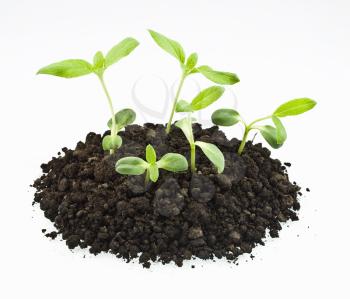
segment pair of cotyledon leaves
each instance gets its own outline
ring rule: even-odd
[[[121,174],[126,175],[140,175],[147,171],[147,175],[152,182],[157,182],[159,175],[159,169],[162,169],[173,172],[177,172],[186,171],[188,168],[188,163],[185,157],[180,154],[174,153],[168,153],[161,157],[161,159],[157,161],[156,153],[154,149],[151,145],[147,145],[146,150],[146,160],[142,159],[138,157],[128,157],[122,158],[116,162],[116,171]]]
[[[159,47],[173,56],[179,61],[186,75],[188,75],[196,73],[200,73],[210,80],[216,83],[224,85],[231,85],[239,82],[239,78],[236,74],[228,72],[217,71],[206,65],[196,67],[198,61],[198,57],[197,53],[193,53],[189,55],[187,59],[184,51],[180,43],[150,29],[149,31],[152,37]]]
[[[264,138],[269,144],[272,147],[276,149],[282,146],[286,140],[287,136],[286,130],[281,121],[280,118],[290,116],[298,115],[308,111],[312,109],[316,104],[314,100],[307,98],[299,98],[287,102],[279,106],[273,113],[270,117],[271,117],[275,127],[270,125],[251,127],[258,129],[261,133]],[[214,124],[221,126],[230,126],[234,125],[242,120],[241,116],[236,110],[230,109],[219,109],[212,114],[212,120]]]
[[[93,73],[100,75],[110,66],[131,53],[139,44],[139,42],[133,38],[129,37],[123,40],[116,45],[107,53],[105,57],[103,55],[100,51],[95,54],[92,64],[85,60],[81,59],[69,59],[54,63],[42,68],[38,72],[38,74],[47,74],[67,78],[73,78],[82,76]]]

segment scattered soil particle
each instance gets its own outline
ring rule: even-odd
[[[54,240],[54,238],[55,240],[58,234],[57,232],[53,231],[52,232],[45,234],[45,236]]]
[[[36,190],[34,201],[39,204],[45,216],[53,222],[57,230],[45,235],[54,239],[60,234],[68,247],[72,249],[76,247],[87,248],[94,254],[109,252],[128,261],[137,258],[144,267],[149,268],[152,262],[158,261],[164,264],[172,262],[181,267],[184,261],[197,257],[203,259],[223,258],[236,263],[237,257],[244,253],[250,253],[257,244],[263,245],[267,232],[273,237],[278,237],[278,231],[282,228],[280,222],[298,219],[296,212],[300,207],[297,197],[300,188],[289,181],[285,168],[280,161],[270,157],[270,151],[261,145],[248,142],[242,156],[235,155],[240,142],[236,138],[229,140],[216,126],[206,129],[197,124],[193,128],[195,139],[213,143],[221,149],[226,159],[225,169],[222,174],[217,174],[214,167],[198,148],[197,153],[197,173],[193,174],[189,172],[175,174],[161,170],[159,180],[145,188],[143,176],[122,176],[115,172],[115,164],[118,159],[131,155],[145,158],[145,146],[149,143],[153,145],[159,157],[169,152],[176,152],[189,157],[189,147],[187,141],[180,130],[174,127],[170,134],[166,135],[164,125],[146,124],[144,126],[134,125],[129,126],[120,134],[123,139],[123,144],[116,154],[110,155],[101,149],[102,135],[93,133],[88,134],[84,142],[79,142],[74,150],[62,148],[63,154],[40,166],[44,174],[33,183]]]

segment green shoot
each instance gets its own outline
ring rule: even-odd
[[[221,97],[225,90],[223,87],[217,86],[213,86],[208,88],[201,91],[190,103],[181,99],[176,106],[176,112],[188,112],[188,117],[176,122],[175,125],[181,129],[186,137],[190,145],[190,151],[191,171],[195,173],[196,167],[196,160],[195,153],[196,146],[199,146],[207,157],[217,168],[219,173],[223,172],[224,166],[224,157],[221,151],[216,146],[212,144],[194,140],[192,128],[192,123],[193,119],[191,117],[192,112],[204,109],[216,101]]]
[[[136,117],[136,113],[131,109],[127,108],[119,111],[114,115],[114,117],[109,120],[107,124],[111,131],[111,135],[108,135],[103,138],[102,142],[102,146],[104,150],[109,150],[111,154],[115,151],[113,150],[120,148],[122,144],[122,140],[118,133],[128,125],[132,124]],[[113,121],[114,118],[114,122]]]
[[[195,141],[193,134],[192,125],[193,119],[189,116],[180,120],[175,123],[176,126],[182,130],[188,141],[190,146],[190,159],[191,171],[194,172],[196,171],[196,146],[200,147],[203,152],[206,156],[216,167],[219,174],[224,170],[225,162],[224,155],[217,146],[213,144],[200,141]]]
[[[104,150],[109,150],[111,154],[122,145],[122,140],[118,133],[122,128],[134,121],[135,117],[135,112],[130,109],[125,109],[115,113],[112,100],[105,83],[104,77],[104,73],[107,68],[132,52],[139,44],[134,38],[126,38],[112,48],[105,56],[99,51],[95,54],[92,64],[82,59],[69,59],[54,63],[40,69],[36,74],[44,74],[67,78],[72,78],[79,77],[93,73],[97,75],[108,101],[108,105],[112,116],[109,126],[111,130],[111,134],[103,138],[102,145]]]
[[[314,100],[307,98],[301,98],[299,99],[291,100],[281,105],[270,115],[257,119],[249,124],[246,123],[241,117],[238,112],[232,109],[219,109],[212,114],[212,122],[217,125],[222,126],[232,126],[240,122],[244,125],[245,128],[243,138],[238,150],[238,154],[241,155],[244,149],[248,135],[251,130],[258,130],[271,147],[277,149],[283,145],[287,138],[287,133],[280,119],[282,117],[298,115],[312,109],[317,104]],[[261,126],[255,125],[259,122],[268,119],[272,119],[274,126],[268,125]]]
[[[195,53],[190,54],[187,59],[184,51],[180,43],[152,30],[149,30],[149,32],[154,41],[164,50],[177,59],[180,65],[181,69],[181,75],[178,87],[173,101],[173,105],[168,123],[167,125],[166,132],[169,133],[171,129],[171,126],[175,111],[178,100],[180,96],[181,91],[186,78],[191,74],[200,73],[213,82],[224,85],[231,85],[240,81],[236,74],[227,72],[223,72],[214,70],[208,66],[205,65],[197,67],[198,55]]]
[[[116,171],[121,174],[126,175],[143,175],[146,171],[145,182],[146,186],[150,181],[155,182],[159,179],[159,169],[162,169],[173,172],[177,172],[186,171],[188,168],[188,164],[186,158],[180,154],[174,153],[169,153],[164,155],[161,159],[157,161],[156,153],[154,149],[151,145],[147,145],[146,150],[146,160],[136,157],[128,157],[122,158],[116,162]]]

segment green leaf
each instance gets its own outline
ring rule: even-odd
[[[225,161],[224,156],[220,149],[217,146],[213,144],[200,141],[195,141],[195,145],[200,147],[209,160],[217,167],[219,173],[223,172],[225,165]]]
[[[167,171],[176,172],[186,171],[188,168],[188,163],[186,159],[183,155],[175,153],[168,153],[163,156],[157,163],[158,167],[167,170]]]
[[[120,148],[122,144],[122,138],[118,135],[110,136],[112,135],[108,135],[104,137],[102,141],[102,146],[104,150],[113,150]]]
[[[98,51],[95,55],[93,59],[93,68],[95,72],[99,71],[104,69],[104,65],[105,61],[104,57],[101,51]]]
[[[292,100],[285,103],[278,107],[273,114],[278,117],[283,117],[296,115],[301,114],[311,109],[317,104],[314,100],[307,98],[300,98],[298,99]]]
[[[228,85],[232,85],[239,82],[240,81],[236,74],[227,72],[217,71],[214,70],[208,66],[204,65],[199,67],[196,69],[208,79],[218,84]]]
[[[234,125],[240,121],[241,119],[240,115],[239,114],[236,110],[230,109],[221,109],[217,110],[213,113],[211,118],[213,123],[219,126],[230,126]]]
[[[151,164],[153,165],[150,165],[148,169],[149,173],[150,179],[152,182],[156,182],[158,180],[159,176],[159,170],[157,165],[155,164]]]
[[[181,100],[177,102],[176,107],[176,112],[193,112],[193,110],[191,106],[191,104],[184,100]]]
[[[131,109],[127,108],[119,111],[115,114],[115,118],[118,130],[118,131],[127,126],[133,123],[136,117],[136,113]],[[112,119],[110,119],[107,124],[110,129],[112,126]]]
[[[113,64],[117,62],[122,58],[130,54],[139,44],[139,42],[133,38],[129,37],[123,40],[112,48],[107,54],[105,58],[105,66],[108,67]]]
[[[61,77],[67,78],[71,78],[83,76],[92,73],[93,69],[92,65],[88,62],[84,60],[78,59],[67,59],[69,60],[65,60],[55,63],[49,65],[40,69],[37,73],[38,74],[46,74]]]
[[[194,140],[192,126],[192,119],[187,117],[180,120],[175,123],[175,126],[181,129],[190,144],[194,144]]]
[[[283,145],[277,143],[277,131],[275,127],[268,125],[264,125],[266,126],[262,126],[258,127],[261,133],[264,138],[272,148],[277,149],[281,147]]]
[[[217,100],[221,97],[225,90],[223,87],[217,86],[212,86],[202,91],[192,100],[191,105],[192,109],[196,111],[200,110],[205,108]]]
[[[116,166],[116,171],[121,174],[126,175],[139,175],[143,174],[148,167],[149,165],[147,162],[140,158],[136,157],[126,157],[117,161]]]
[[[156,153],[152,145],[148,144],[146,148],[146,161],[151,164],[155,163],[156,161]]]
[[[192,53],[187,59],[186,64],[186,68],[187,72],[191,71],[196,65],[198,60],[198,57],[197,53]]]
[[[160,47],[167,52],[179,60],[181,64],[184,64],[185,60],[185,55],[184,51],[182,47],[178,42],[168,38],[165,36],[152,30],[148,30],[150,34],[153,39],[158,45]]]
[[[280,119],[277,117],[273,115],[272,118],[273,121],[276,127],[276,140],[277,144],[281,144],[281,145],[285,142],[287,138],[287,134],[285,128],[282,123]]]

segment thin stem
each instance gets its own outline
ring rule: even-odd
[[[176,107],[177,102],[183,85],[187,74],[185,73],[187,72],[183,71],[179,84],[175,97],[173,103],[173,105],[170,117],[167,125],[166,132],[168,134],[170,133],[172,121]]]
[[[191,167],[191,171],[194,172],[196,171],[196,165],[195,167],[196,161],[195,145],[196,144],[191,144],[190,147],[191,151],[190,149],[190,154],[191,158],[190,156]]]
[[[148,168],[147,168],[145,176],[145,182],[144,183],[146,188],[149,183],[150,177],[150,173]]]
[[[241,144],[240,145],[238,151],[238,155],[241,155],[244,149],[246,142],[249,132],[250,131],[249,126],[248,127],[245,123],[245,129]]]
[[[108,100],[109,107],[112,117],[112,122],[111,135],[113,136],[117,133],[116,131],[116,127],[115,114],[113,105],[111,97],[107,89],[104,79],[103,74],[99,75],[98,76],[99,79],[105,94]],[[110,154],[112,154],[114,153],[114,149],[110,149]]]

